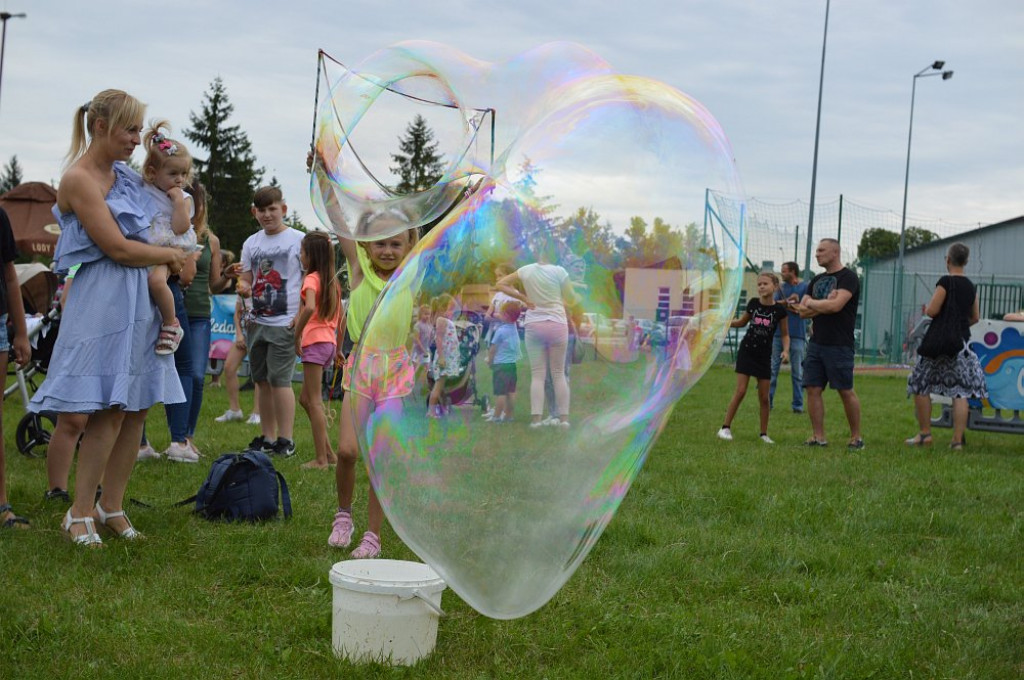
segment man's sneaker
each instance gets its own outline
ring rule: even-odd
[[[222,415],[215,418],[215,422],[222,423],[231,422],[235,422],[244,420],[244,413],[240,410],[234,410],[228,409]]]
[[[494,418],[494,409],[490,409],[485,411],[482,415],[482,417],[486,420],[490,420]]]
[[[137,456],[137,460],[153,460],[160,459],[161,454],[154,449],[148,442],[144,445],[140,446]]]
[[[761,434],[760,437],[761,441],[762,441],[767,444],[774,444],[775,442],[766,434]]]
[[[199,458],[186,444],[175,442],[171,442],[164,454],[167,459],[171,461],[187,463],[198,463]]]
[[[354,527],[351,517],[350,511],[340,510],[335,514],[332,526],[332,530],[328,542],[328,546],[339,548],[346,548],[350,545]]]
[[[59,501],[65,503],[71,503],[71,499],[67,490],[56,487],[44,493],[44,501]]]
[[[252,413],[247,420],[246,423],[250,425],[260,425],[261,421],[260,414],[256,413]]]
[[[251,451],[267,453],[271,453],[273,450],[273,444],[266,440],[262,434],[253,439],[245,449],[247,451]]]
[[[722,427],[717,433],[717,437],[723,440],[732,441],[733,439],[730,427]]]
[[[271,450],[273,454],[285,457],[292,457],[295,453],[295,446],[294,441],[281,437],[279,437],[274,443]]]
[[[549,416],[549,417],[541,421],[543,426],[557,426],[561,423],[560,419],[554,416]]]

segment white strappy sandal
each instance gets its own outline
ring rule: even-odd
[[[100,523],[118,536],[127,540],[134,540],[142,538],[143,534],[134,528],[131,522],[123,511],[119,511],[106,513],[98,502],[95,507]],[[120,532],[117,531],[109,525],[109,519],[123,517],[128,524],[127,528]]]
[[[61,526],[70,540],[77,545],[90,546],[102,546],[102,539],[96,531],[93,517],[76,518],[72,517],[70,508],[65,516]],[[86,533],[76,536],[71,533],[71,527],[76,524],[81,524],[85,525]]]

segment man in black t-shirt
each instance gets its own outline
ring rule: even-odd
[[[813,434],[804,444],[812,446],[823,446],[827,444],[824,429],[824,411],[823,390],[827,384],[836,389],[842,401],[850,429],[849,449],[862,449],[864,445],[860,430],[860,403],[853,386],[854,346],[854,328],[859,296],[859,281],[856,274],[842,265],[839,241],[827,237],[821,240],[816,249],[817,263],[826,270],[810,281],[807,294],[793,309],[803,317],[813,319],[812,333],[804,362],[803,384],[807,394],[807,403]]]

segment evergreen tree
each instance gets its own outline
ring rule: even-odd
[[[15,154],[3,169],[0,179],[0,194],[3,194],[18,186],[23,180],[23,175],[22,170]]]
[[[400,179],[394,190],[400,194],[409,194],[426,190],[438,182],[443,174],[443,160],[437,151],[438,143],[434,141],[434,134],[422,116],[418,115],[407,127],[404,136],[399,141],[400,153],[391,154],[392,161],[397,164],[390,168]]]
[[[252,196],[262,180],[264,169],[257,166],[247,134],[237,125],[229,125],[228,121],[233,111],[223,82],[218,76],[205,94],[200,114],[190,112],[191,129],[184,131],[184,135],[199,148],[191,149],[197,176],[207,189],[209,222],[220,238],[223,247],[239,252],[243,242],[255,229],[251,214]],[[206,159],[202,158],[202,150],[206,151]]]

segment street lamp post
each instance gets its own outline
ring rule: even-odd
[[[894,296],[892,334],[891,341],[893,349],[898,346],[902,347],[902,319],[904,259],[906,240],[906,226],[907,204],[914,108],[916,92],[916,82],[918,78],[934,76],[941,76],[943,81],[952,78],[953,70],[942,70],[946,62],[937,60],[914,75],[912,81],[912,97],[911,102],[904,190],[896,278],[894,282]]]
[[[0,30],[0,85],[2,85],[2,81],[4,54],[7,21],[12,18],[24,18],[28,16],[24,13],[13,14],[8,12],[0,12],[0,21],[2,21],[2,30]]]
[[[820,131],[823,82],[825,63],[830,0],[826,0],[826,7],[821,64],[819,79],[819,86],[814,147],[812,169],[812,176],[807,234],[807,240],[804,264],[804,274],[809,276],[810,272],[810,255],[811,257],[815,201],[816,179]]]

